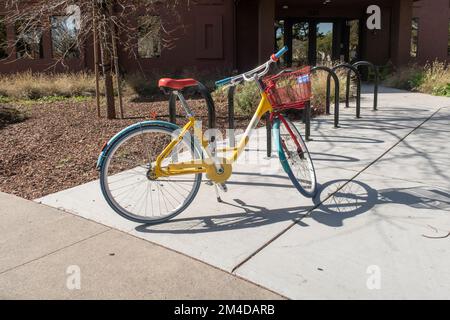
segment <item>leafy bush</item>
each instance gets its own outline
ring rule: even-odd
[[[128,94],[132,94],[140,96],[147,96],[155,94],[159,92],[158,81],[161,77],[157,77],[156,73],[146,76],[141,73],[134,73],[136,74],[127,75],[124,80],[123,84],[125,89],[124,92]]]
[[[253,114],[258,106],[260,99],[260,94],[259,90],[254,82],[249,82],[238,86],[235,95],[235,109],[237,114],[249,116]],[[312,77],[312,90],[313,96],[311,100],[314,114],[321,114],[325,112],[327,79],[327,73],[323,72],[316,72]],[[219,89],[213,92],[213,97],[216,102],[222,103],[226,103],[227,99],[227,89]],[[345,101],[345,85],[340,85],[340,101]],[[346,78],[346,72],[338,72],[338,77],[340,78],[340,82],[345,84]],[[333,103],[335,94],[334,83],[332,79],[331,84],[331,103]]]
[[[450,68],[441,62],[436,61],[431,64],[427,64],[424,68],[424,70],[421,81],[413,88],[420,92],[427,93],[435,95],[444,96],[450,96]]]
[[[399,89],[408,90],[412,90],[422,83],[423,76],[423,68],[416,65],[411,65],[409,66],[395,71],[384,80],[384,85],[391,87],[394,87]]]
[[[260,91],[255,82],[247,82],[237,87],[235,98],[235,109],[237,114],[249,116],[253,114],[256,110],[258,106],[261,96]]]
[[[388,86],[406,90],[410,90],[430,94],[442,96],[450,96],[450,69],[446,64],[436,61],[432,63],[429,63],[422,67],[416,65],[412,65],[399,69],[386,78],[384,84]]]
[[[259,102],[261,98],[260,92],[257,86],[254,82],[246,82],[241,84],[236,87],[235,96],[235,113],[239,115],[248,116],[252,115],[256,110],[258,106]],[[228,104],[228,88],[220,88],[212,92],[212,96],[216,104]]]
[[[24,113],[14,108],[6,106],[0,106],[0,128],[8,124],[18,123],[24,121],[27,117]]]
[[[394,70],[394,65],[391,63],[393,62],[389,62],[386,65],[382,66],[378,66],[379,77],[379,81],[382,82],[383,82],[392,75],[392,74]],[[370,80],[374,80],[375,78],[375,73],[372,68],[369,68],[369,78]]]

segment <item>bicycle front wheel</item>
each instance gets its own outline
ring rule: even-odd
[[[202,174],[191,174],[179,176],[163,177],[157,178],[154,173],[156,159],[172,140],[179,136],[174,129],[160,124],[146,124],[129,131],[114,142],[109,148],[105,155],[105,159],[100,172],[100,181],[103,194],[109,205],[119,214],[129,220],[146,224],[159,223],[171,219],[186,209],[198,192],[202,178]],[[199,160],[199,152],[190,139],[183,139],[172,151],[162,163],[162,168],[172,163],[187,162]]]
[[[280,115],[274,122],[274,126],[275,142],[278,149],[279,158],[283,167],[293,184],[300,193],[305,196],[311,198],[315,196],[317,192],[317,183],[314,165],[307,147],[301,135],[293,123],[289,120]]]

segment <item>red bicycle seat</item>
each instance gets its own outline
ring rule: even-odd
[[[187,87],[191,87],[199,85],[198,84],[198,82],[194,79],[178,79],[164,78],[159,80],[159,87],[162,88],[169,88],[175,90],[181,90]]]

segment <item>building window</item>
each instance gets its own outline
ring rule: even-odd
[[[161,48],[162,44],[161,37],[161,26],[162,28],[161,18],[158,16],[142,16],[138,18],[138,56],[141,58],[153,58],[161,56]]]
[[[52,16],[51,19],[51,26],[52,48],[54,58],[63,58],[67,59],[80,58],[80,52],[79,48],[78,41],[79,30],[73,16]]]
[[[43,36],[42,28],[38,26],[31,26],[21,22],[17,22],[15,28],[17,37],[16,42],[16,52],[17,58],[24,58],[39,59],[43,58],[43,53],[42,34]]]
[[[418,43],[419,23],[419,18],[413,18],[412,21],[412,28],[411,47],[411,51],[410,53],[411,57],[415,58],[417,57],[418,49]]]
[[[7,35],[6,26],[4,22],[4,17],[2,16],[0,16],[0,59],[4,59],[7,58],[8,55],[7,50],[8,45],[7,40]]]

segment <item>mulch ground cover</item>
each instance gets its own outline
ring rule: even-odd
[[[134,102],[130,101],[125,103],[125,119],[110,120],[98,118],[94,101],[80,102],[57,102],[45,104],[19,105],[14,107],[27,115],[27,119],[17,123],[8,123],[4,121],[0,127],[0,191],[12,194],[29,199],[34,199],[95,180],[98,176],[95,166],[101,148],[105,142],[122,129],[137,122],[155,118],[168,121],[168,103],[162,97],[161,101],[147,102]],[[197,117],[201,117],[204,124],[207,125],[207,111],[206,104],[201,100],[191,100],[192,107]],[[228,121],[225,103],[216,105],[217,115],[217,123],[219,128],[226,128]],[[236,124],[237,128],[244,128],[248,123],[249,119],[245,117],[236,117]],[[184,122],[183,114],[180,108],[178,121],[180,125]]]

